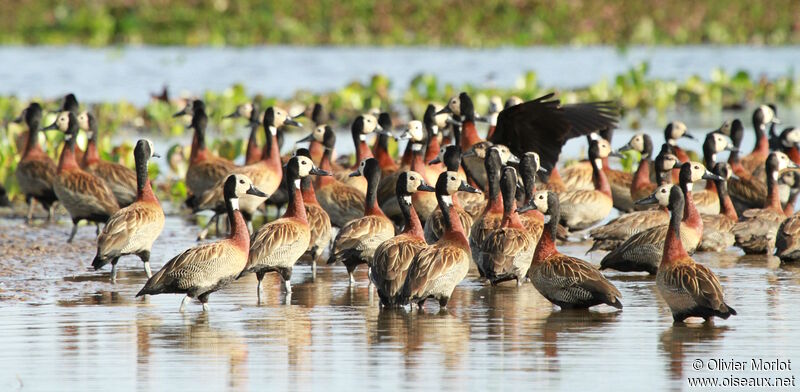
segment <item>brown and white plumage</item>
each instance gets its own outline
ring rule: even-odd
[[[590,190],[578,190],[559,193],[559,200],[562,223],[570,230],[581,230],[592,226],[607,217],[613,206],[613,200],[608,179],[603,169],[602,160],[612,153],[610,146],[607,141],[601,139],[591,140],[589,151],[589,157],[593,170],[593,178],[594,188]]]
[[[631,236],[620,245],[604,256],[601,262],[601,270],[608,268],[626,272],[641,271],[646,271],[652,274],[656,273],[663,248],[667,230],[667,226],[656,226]],[[702,237],[703,230],[702,219],[690,200],[685,205],[687,212],[682,223],[681,239],[686,249],[694,253]],[[691,187],[693,182],[703,178],[710,179],[719,178],[712,173],[708,172],[702,164],[695,162],[687,162],[682,165],[680,175],[680,186],[687,195],[691,195]],[[666,184],[657,188],[656,192],[647,199],[641,200],[638,203],[647,204],[657,203],[663,207],[668,206],[671,185]]]
[[[122,207],[128,206],[136,200],[137,196],[137,181],[136,172],[125,166],[120,164],[101,160],[97,149],[98,129],[96,120],[92,114],[87,112],[83,112],[77,116],[79,127],[87,132],[88,136],[88,141],[81,165],[84,170],[98,177],[103,179],[112,191],[119,205]]]
[[[437,208],[429,215],[424,227],[425,239],[428,244],[436,242],[445,230],[444,216],[441,210]],[[441,148],[437,157],[429,163],[442,162],[448,171],[457,172],[461,164],[461,151],[459,147],[454,145]],[[462,226],[465,230],[465,234],[469,239],[473,222],[472,215],[463,207],[461,202],[463,198],[468,195],[474,195],[484,199],[480,194],[467,192],[457,192],[453,197],[453,204]]]
[[[291,276],[294,264],[308,249],[311,239],[311,234],[301,192],[300,185],[302,178],[312,175],[330,175],[316,168],[310,158],[303,156],[294,156],[287,164],[286,172],[287,180],[285,185],[289,199],[287,209],[282,217],[259,228],[253,235],[247,265],[240,276],[255,272],[258,280],[257,292],[260,300],[262,281],[267,272],[277,272],[281,275],[287,293],[291,293]]]
[[[208,310],[207,302],[210,294],[224,287],[238,277],[247,264],[250,238],[244,219],[238,208],[238,199],[246,194],[263,195],[252,183],[249,179],[241,175],[230,175],[226,181],[224,194],[226,199],[227,213],[231,229],[229,236],[217,242],[198,245],[179,254],[166,263],[161,270],[151,277],[136,296],[170,293],[186,294],[180,308],[182,312],[191,298],[200,299],[204,310]]]
[[[521,286],[527,273],[536,244],[532,235],[522,223],[519,215],[516,211],[516,201],[515,196],[517,179],[515,170],[510,167],[505,167],[500,185],[503,197],[503,211],[502,220],[499,228],[489,233],[484,241],[480,246],[482,257],[479,261],[486,276],[493,285],[512,279],[516,280],[517,286]]]
[[[283,174],[281,164],[277,135],[278,128],[285,125],[300,125],[290,117],[285,110],[274,107],[270,107],[265,110],[262,123],[264,127],[266,140],[261,160],[253,164],[235,168],[228,174],[241,174],[250,178],[254,185],[269,196],[275,193],[280,185]],[[219,213],[224,207],[223,189],[224,182],[220,181],[199,197],[194,211],[212,209]],[[247,220],[251,218],[258,208],[265,202],[267,198],[256,197],[249,195],[239,200],[241,211]]]
[[[319,205],[310,176],[307,176],[301,179],[301,191],[307,219],[310,231],[311,240],[305,254],[311,259],[312,265],[312,276],[316,275],[316,263],[324,251],[331,243],[331,222],[328,213]],[[309,150],[305,149],[298,149],[295,154],[311,158]]]
[[[705,189],[693,193],[692,196],[697,209],[702,214],[715,215],[720,213],[720,202],[715,181],[707,181]],[[717,131],[707,133],[703,146],[704,160],[706,167],[711,168],[715,167],[717,154],[723,151],[735,149],[733,145],[729,143],[727,138]]]
[[[410,196],[419,191],[431,192],[435,189],[426,184],[421,174],[411,171],[404,171],[398,177],[396,187],[397,198],[404,217],[404,228],[401,233],[381,243],[374,252],[372,267],[370,271],[370,279],[377,289],[382,305],[387,306],[399,305],[399,294],[405,282],[409,268],[413,260],[420,251],[426,247],[426,243],[423,237],[423,230],[419,218],[416,214]]]
[[[351,174],[366,177],[368,184],[364,207],[364,216],[349,222],[341,228],[334,240],[328,264],[339,262],[344,264],[350,277],[350,283],[355,284],[355,278],[353,274],[357,266],[361,264],[366,264],[371,267],[374,253],[377,247],[383,242],[394,236],[395,232],[393,222],[385,216],[377,204],[377,187],[380,181],[380,168],[378,162],[373,158],[369,158],[361,162],[357,171]]]
[[[117,211],[111,216],[97,239],[97,252],[92,264],[95,270],[102,268],[108,262],[112,262],[111,280],[113,284],[116,280],[116,264],[121,256],[133,254],[139,256],[144,263],[144,267],[148,278],[152,276],[149,263],[150,251],[154,242],[160,234],[164,226],[164,214],[159,202],[152,190],[147,172],[147,161],[152,157],[156,157],[151,141],[142,139],[138,141],[134,151],[137,170],[137,198],[135,202]]]
[[[790,216],[781,223],[778,230],[776,238],[776,255],[784,262],[794,262],[800,259],[800,211]]]
[[[562,308],[586,308],[605,303],[618,309],[622,309],[621,294],[614,285],[607,280],[595,267],[585,261],[561,254],[556,248],[555,244],[557,225],[559,220],[560,209],[558,197],[555,193],[547,191],[540,191],[535,193],[532,201],[520,210],[534,208],[545,214],[550,215],[550,219],[543,232],[536,247],[528,273],[529,279],[540,294],[552,303]]]
[[[349,222],[364,215],[365,194],[357,189],[343,183],[330,176],[320,176],[315,184],[315,191],[318,202],[328,214],[332,225],[341,228]],[[330,172],[333,168],[331,160],[336,139],[335,134],[331,126],[322,126],[321,135],[318,129],[309,136],[323,143],[324,150],[320,164],[321,169]]]
[[[39,202],[48,212],[48,220],[52,219],[53,214],[52,206],[58,200],[53,188],[57,170],[56,164],[43,150],[38,142],[39,128],[42,116],[42,110],[40,104],[33,102],[25,109],[19,119],[14,121],[20,122],[24,121],[28,127],[27,141],[20,160],[15,170],[15,176],[21,192],[29,205],[27,220],[30,224],[35,202]]]
[[[728,194],[727,187],[727,180],[731,178],[732,170],[727,163],[716,163],[713,172],[724,180],[715,180],[715,189],[718,195],[720,214],[708,215],[701,214],[703,221],[703,234],[701,242],[698,247],[698,251],[714,251],[719,252],[723,251],[734,244],[735,238],[731,230],[738,221],[738,217]]]
[[[356,165],[349,169],[344,169],[334,172],[335,179],[340,182],[356,189],[363,195],[367,192],[367,181],[362,177],[348,175],[353,171],[357,169],[358,165],[364,160],[373,157],[372,152],[367,144],[367,137],[374,132],[383,130],[375,115],[369,114],[364,114],[357,117],[351,125],[351,134],[356,153]]]
[[[673,187],[669,194],[669,206],[671,214],[671,218],[662,257],[656,277],[656,285],[661,296],[669,306],[675,322],[682,322],[689,317],[702,317],[707,321],[716,316],[726,319],[731,315],[736,315],[736,311],[725,303],[722,289],[718,279],[709,268],[697,263],[689,256],[684,248],[680,239],[681,224],[684,207],[684,194],[680,189]]]
[[[478,192],[459,178],[456,172],[447,171],[440,174],[436,184],[436,193],[439,206],[444,212],[446,227],[445,233],[433,244],[422,250],[413,260],[400,296],[400,303],[415,303],[421,308],[424,302],[429,298],[437,299],[441,308],[446,307],[454,289],[466,276],[469,270],[471,255],[470,247],[460,222],[453,209],[452,197],[457,191]]]
[[[767,198],[762,208],[745,210],[741,215],[740,220],[731,230],[735,237],[735,244],[748,254],[771,254],[774,249],[778,228],[786,218],[781,205],[777,182],[781,171],[790,168],[794,168],[798,166],[793,162],[782,152],[771,152],[766,161],[767,185],[768,191]]]
[[[184,109],[174,115],[175,118],[190,113],[192,117],[190,127],[194,130],[190,156],[189,166],[186,173],[185,181],[189,194],[187,201],[188,207],[195,207],[198,198],[220,181],[225,179],[236,166],[230,161],[216,156],[206,148],[205,134],[208,121],[204,101],[196,100],[189,102]]]
[[[74,155],[75,143],[78,130],[77,118],[73,113],[65,111],[59,114],[55,122],[45,129],[58,129],[65,133],[65,145],[60,156],[57,175],[54,181],[54,191],[60,203],[66,208],[70,215],[74,226],[67,242],[71,242],[75,235],[80,221],[85,220],[96,223],[105,223],[113,213],[120,209],[112,192],[103,180],[80,169]]]
[[[472,254],[473,261],[477,264],[478,270],[481,276],[485,276],[483,265],[479,262],[483,259],[481,246],[491,232],[499,228],[503,217],[503,202],[502,195],[500,191],[500,178],[503,164],[499,148],[491,147],[486,155],[485,162],[485,168],[487,175],[488,188],[487,199],[487,204],[482,214],[474,220],[473,225],[470,231],[469,243]]]

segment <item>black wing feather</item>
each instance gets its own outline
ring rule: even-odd
[[[616,127],[619,115],[619,109],[617,103],[609,101],[561,105],[559,100],[553,98],[555,94],[551,93],[544,96],[504,110],[499,114],[496,129],[490,141],[508,146],[511,151],[518,156],[530,151],[537,152],[540,156],[542,166],[550,172],[556,164],[563,146],[569,139],[605,129],[610,129]]]

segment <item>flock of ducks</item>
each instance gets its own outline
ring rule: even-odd
[[[311,133],[299,142],[311,143],[287,156],[280,156],[283,129],[302,126],[285,110],[272,106],[262,111],[254,104],[241,105],[228,117],[246,119],[250,130],[244,165],[239,166],[210,152],[206,144],[207,112],[202,100],[192,100],[175,117],[191,116],[192,142],[186,184],[190,195],[184,204],[194,212],[211,211],[214,215],[197,237],[204,240],[213,222],[224,238],[188,249],[169,260],[155,275],[150,272],[150,249],[164,228],[164,214],[148,177],[147,162],[156,156],[152,142],[140,139],[134,148],[135,170],[100,159],[97,150],[98,127],[92,113],[80,112],[76,96],[67,94],[54,123],[42,129],[62,131],[65,144],[56,163],[39,146],[42,106],[32,102],[17,120],[28,127],[15,177],[29,207],[26,220],[31,221],[35,203],[41,204],[52,221],[56,202],[66,209],[74,223],[68,241],[72,241],[82,220],[98,225],[97,250],[92,265],[96,270],[111,263],[111,281],[115,283],[119,258],[134,254],[143,261],[148,280],[136,296],[169,293],[186,294],[180,310],[194,297],[208,310],[209,295],[239,278],[255,272],[260,301],[264,276],[273,271],[281,276],[286,294],[291,293],[292,268],[301,259],[311,260],[313,274],[327,249],[327,264],[343,264],[354,284],[356,268],[364,264],[383,306],[394,307],[434,300],[444,309],[455,288],[473,269],[492,285],[514,280],[518,287],[528,280],[549,301],[562,308],[588,308],[602,303],[622,310],[621,293],[600,270],[642,271],[655,275],[657,288],[678,323],[689,317],[729,317],[737,312],[725,303],[722,287],[713,272],[690,257],[695,251],[720,251],[736,245],[749,254],[777,254],[784,262],[800,260],[800,215],[792,212],[800,182],[794,170],[800,162],[800,129],[789,128],[777,135],[775,107],[760,105],[752,116],[757,143],[752,153],[740,157],[744,124],[736,119],[707,134],[703,142],[703,163],[692,161],[676,140],[691,136],[682,122],[671,122],[664,131],[665,143],[657,150],[650,135],[639,132],[619,150],[612,149],[611,138],[619,116],[615,103],[601,102],[563,105],[550,94],[532,101],[492,99],[489,116],[478,116],[467,93],[460,93],[440,109],[430,104],[421,120],[412,120],[397,134],[388,113],[369,112],[355,118],[350,129],[357,160],[353,167],[335,159],[336,136],[321,105],[315,105],[309,116],[313,124]],[[559,253],[557,244],[578,232],[592,239],[591,251],[608,251],[598,268],[579,258]],[[588,159],[559,170],[557,165],[562,146],[568,139],[584,136],[589,144]],[[608,159],[630,150],[642,157],[634,174],[611,169]],[[251,219],[267,204],[286,207],[283,215],[254,230]],[[409,141],[399,159],[389,154],[389,139]],[[89,135],[85,152],[75,146],[81,129]],[[487,140],[480,137],[475,122],[489,122]],[[622,215],[600,227],[616,207]],[[729,150],[728,162],[718,162],[717,154]],[[256,135],[263,129],[266,142],[259,148]],[[705,180],[704,189],[695,189],[693,184]],[[367,143],[372,134],[378,135],[371,148]]]

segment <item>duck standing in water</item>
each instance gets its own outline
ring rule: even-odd
[[[120,164],[101,160],[97,149],[98,137],[98,130],[97,121],[92,113],[84,112],[77,116],[79,127],[87,132],[88,136],[88,141],[81,165],[81,168],[93,175],[103,179],[112,191],[120,207],[125,207],[134,202],[137,198],[137,173],[125,166]]]
[[[373,258],[373,263],[370,273],[370,278],[377,290],[383,306],[394,306],[398,304],[399,295],[407,276],[408,270],[413,260],[420,251],[426,247],[421,222],[414,209],[411,197],[414,193],[419,191],[432,192],[436,190],[426,183],[421,174],[411,171],[401,172],[397,179],[396,192],[400,208],[404,218],[404,227],[401,233],[383,242],[376,248]]]
[[[421,309],[425,301],[429,298],[433,298],[438,301],[441,309],[446,307],[454,289],[466,276],[469,270],[471,262],[471,250],[460,221],[453,206],[452,197],[457,191],[480,192],[470,186],[454,172],[447,171],[440,174],[435,187],[438,204],[443,213],[445,220],[445,231],[438,241],[422,250],[413,260],[400,296],[400,303],[416,303]]]
[[[329,215],[320,205],[317,200],[313,184],[310,175],[301,179],[301,192],[311,235],[311,240],[305,254],[310,257],[312,264],[312,277],[316,277],[316,273],[317,261],[331,242],[331,233],[332,229],[331,222]],[[295,156],[304,156],[311,159],[311,154],[309,150],[304,148],[296,149]]]
[[[59,114],[54,123],[49,126],[44,130],[57,129],[65,133],[65,145],[62,150],[54,183],[54,191],[60,203],[66,208],[70,215],[73,223],[73,227],[67,242],[71,243],[78,229],[79,221],[86,220],[97,224],[107,222],[110,216],[119,210],[119,206],[111,190],[103,180],[82,170],[79,166],[74,153],[75,146],[78,129],[77,117],[72,112],[64,111]]]
[[[284,214],[281,218],[262,226],[253,234],[249,252],[249,258],[246,266],[238,277],[241,277],[255,271],[258,281],[257,292],[260,302],[262,290],[262,281],[267,272],[278,272],[282,277],[287,294],[292,293],[291,282],[291,276],[294,265],[308,248],[311,240],[311,233],[301,192],[301,185],[302,179],[310,175],[331,175],[314,166],[310,158],[303,156],[295,156],[288,161],[286,168],[287,177],[286,186],[290,201]]]
[[[727,163],[716,163],[713,170],[715,174],[721,177],[721,179],[715,179],[715,188],[718,195],[720,213],[711,215],[700,214],[703,220],[703,234],[701,242],[698,246],[698,251],[709,251],[722,252],[734,244],[735,238],[731,230],[738,221],[738,217],[728,193],[727,186],[727,182],[732,176],[732,170]]]
[[[355,284],[354,271],[359,264],[366,264],[371,267],[375,250],[380,244],[394,236],[395,232],[393,223],[382,211],[377,203],[377,188],[379,184],[381,173],[378,161],[374,158],[368,158],[360,163],[358,170],[350,175],[367,177],[367,189],[363,217],[353,220],[343,226],[336,236],[332,248],[328,264],[333,264],[340,261],[346,266],[351,285]]]
[[[97,253],[92,263],[93,269],[98,270],[108,263],[112,263],[111,279],[112,283],[116,282],[118,260],[121,256],[135,254],[143,261],[146,274],[149,279],[152,275],[149,262],[152,245],[163,230],[165,218],[160,204],[153,191],[148,177],[147,164],[150,158],[159,157],[155,152],[151,141],[143,139],[138,141],[134,151],[136,165],[137,185],[137,199],[128,206],[119,210],[111,216],[97,239]],[[88,148],[86,156],[90,153]]]
[[[204,312],[208,310],[208,301],[210,294],[224,287],[237,278],[247,264],[250,245],[250,238],[245,221],[238,207],[240,198],[246,195],[265,197],[264,193],[258,190],[246,176],[239,174],[232,174],[225,180],[224,193],[230,227],[229,237],[217,242],[204,244],[188,249],[166,263],[161,270],[150,278],[136,296],[161,294],[165,293],[186,294],[180,306],[181,313],[191,298],[197,298],[202,303]]]
[[[39,128],[42,117],[42,109],[40,105],[34,102],[27,107],[17,121],[24,121],[28,127],[27,142],[21,158],[15,170],[15,174],[20,190],[29,206],[26,218],[26,223],[31,223],[36,202],[39,202],[48,213],[47,221],[52,221],[54,214],[54,203],[58,200],[53,188],[57,171],[57,167],[55,163],[43,150],[38,141]]]
[[[670,307],[675,323],[680,323],[690,317],[703,317],[707,322],[714,316],[726,319],[732,315],[737,315],[736,311],[725,303],[723,291],[718,279],[711,270],[704,266],[696,263],[687,253],[681,240],[681,235],[685,195],[678,187],[672,187],[669,193],[669,207],[671,216],[661,260],[656,277],[656,285],[661,296]]]
[[[605,303],[618,309],[622,309],[621,294],[617,288],[611,283],[593,266],[585,261],[562,254],[556,249],[555,241],[560,212],[560,207],[558,197],[555,193],[548,191],[540,191],[535,193],[532,202],[521,208],[522,212],[532,208],[550,216],[536,247],[528,273],[528,277],[539,293],[552,303],[563,309],[576,308],[586,308]]]
[[[504,167],[500,185],[503,198],[503,211],[502,220],[499,228],[488,235],[481,246],[481,254],[482,258],[479,262],[487,277],[493,285],[512,279],[516,280],[517,287],[521,286],[527,273],[536,244],[531,233],[523,225],[518,214],[515,197],[517,177],[515,168],[510,167]]]

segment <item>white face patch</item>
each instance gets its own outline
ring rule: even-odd
[[[443,195],[442,197],[442,201],[446,204],[445,205],[449,207],[453,205],[452,198],[452,196],[448,195]]]
[[[270,132],[273,136],[277,134],[277,128],[273,126],[269,126],[268,128]]]
[[[230,201],[233,210],[239,210],[239,202],[238,198],[231,198]]]
[[[404,195],[406,196],[402,196],[402,200],[408,205],[411,205],[412,203],[412,197],[409,195]]]
[[[295,187],[296,189],[300,189],[301,187],[301,180],[299,179],[295,179],[294,181]]]

